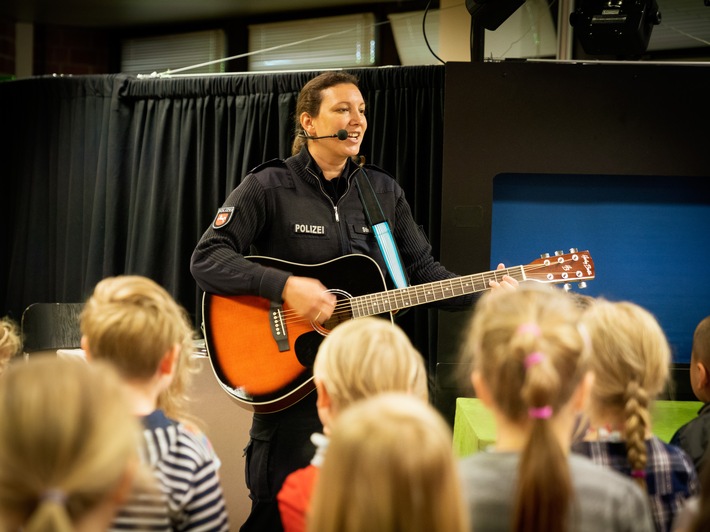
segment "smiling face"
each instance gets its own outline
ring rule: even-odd
[[[355,84],[343,83],[324,89],[321,93],[322,99],[318,114],[314,116],[305,112],[301,114],[300,118],[303,129],[309,136],[320,136],[336,134],[341,129],[348,131],[348,138],[344,140],[333,138],[308,141],[311,154],[325,171],[322,162],[327,166],[334,164],[343,164],[347,158],[358,155],[363,136],[367,128],[367,121],[365,115],[365,103],[361,93]]]

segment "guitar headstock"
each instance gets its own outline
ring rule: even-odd
[[[564,283],[581,282],[595,278],[594,263],[588,251],[579,251],[571,248],[570,253],[556,252],[552,257],[547,254],[525,266],[524,270],[527,280],[534,280],[539,282],[554,283]]]

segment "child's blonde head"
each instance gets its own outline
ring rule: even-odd
[[[584,334],[578,325],[581,311],[579,303],[562,290],[534,285],[525,285],[512,292],[488,293],[481,297],[475,309],[463,350],[463,359],[473,364],[474,371],[488,389],[493,403],[506,419],[521,426],[530,428],[520,459],[515,508],[512,518],[512,530],[545,530],[551,532],[566,530],[570,506],[574,496],[566,453],[552,423],[571,401],[587,373],[588,350]]]
[[[581,310],[570,295],[560,290],[527,285],[509,293],[486,294],[476,307],[464,346],[463,357],[483,376],[493,395],[494,401],[509,419],[519,421],[528,418],[528,408],[550,406],[555,413],[568,402],[587,369],[587,353],[584,337],[578,326]],[[531,355],[540,354],[539,360],[532,360]]]
[[[67,360],[48,355],[41,355],[26,362],[12,365],[0,381],[0,512],[0,521],[13,524],[8,529],[21,529],[27,532],[52,530],[69,532],[74,529],[72,524],[108,501],[119,501],[121,492],[125,496],[138,463],[139,424],[129,407],[121,382],[113,368],[103,363],[87,364],[82,361]]]
[[[387,320],[373,317],[367,317],[346,322],[338,326],[321,344],[314,365],[314,376],[316,381],[325,385],[334,410],[340,411],[353,402],[375,394],[387,391],[399,391],[414,394],[426,400],[428,396],[426,373],[422,357],[401,329]]]
[[[591,368],[597,377],[591,392],[590,410],[593,414],[612,413],[625,417],[624,436],[632,469],[644,471],[647,457],[644,440],[647,432],[651,430],[650,402],[662,392],[668,379],[671,359],[671,351],[665,335],[660,325],[652,314],[642,307],[632,302],[613,302],[599,298],[585,311],[583,321],[590,335],[592,347]],[[639,484],[645,485],[643,478],[636,478]]]
[[[173,370],[170,385],[161,391],[157,405],[168,417],[199,427],[202,423],[189,412],[189,390],[193,375],[198,369],[192,354],[194,349],[193,330],[186,312],[165,289],[150,279],[142,276],[123,275],[104,279],[97,284],[93,293],[85,305],[81,317],[81,329],[86,341],[92,360],[107,360],[114,364],[125,379],[141,381],[153,378],[165,354],[176,345],[180,346]]]
[[[183,308],[179,306],[166,290],[147,277],[126,275],[107,278],[99,282],[84,307],[81,317],[81,330],[93,359],[107,359],[116,366],[124,378],[142,380],[152,378],[165,354],[179,344],[183,355],[191,353],[193,331]]]
[[[464,505],[453,451],[451,430],[437,411],[427,403],[408,394],[384,393],[352,404],[335,422],[333,432],[316,487],[309,522],[309,530],[320,532],[359,532],[368,530],[422,532],[437,530],[460,532],[467,530],[467,511]]]

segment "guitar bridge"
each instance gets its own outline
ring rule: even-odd
[[[288,351],[290,347],[288,340],[288,335],[285,323],[283,317],[283,306],[271,301],[270,312],[270,326],[272,334],[280,352]]]

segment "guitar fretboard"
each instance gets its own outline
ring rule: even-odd
[[[406,308],[479,292],[490,289],[489,282],[493,280],[499,283],[506,274],[521,282],[526,280],[524,265],[515,267],[457,277],[410,287],[391,290],[355,297],[350,300],[352,308],[352,317],[358,318],[396,311]]]

